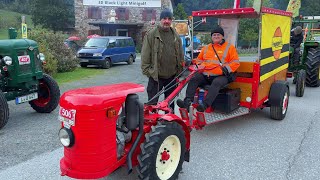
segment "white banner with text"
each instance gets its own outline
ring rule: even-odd
[[[96,6],[117,6],[138,7],[161,7],[161,0],[83,0],[83,5]]]

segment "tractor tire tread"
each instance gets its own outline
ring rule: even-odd
[[[7,101],[3,92],[0,89],[0,129],[1,129],[7,124],[9,117],[9,109]]]
[[[170,179],[177,179],[180,171],[182,170],[182,164],[184,160],[185,146],[186,142],[185,141],[185,134],[183,129],[178,123],[174,122],[169,122],[163,121],[165,122],[159,122],[156,126],[152,126],[150,132],[146,136],[145,142],[141,144],[141,154],[139,154],[138,159],[139,164],[137,169],[139,174],[138,177],[143,180],[150,179],[155,180],[160,179],[155,172],[155,165],[153,161],[156,157],[159,149],[166,136],[173,134],[180,136],[180,142],[182,147],[181,152],[181,157],[178,166],[176,170]]]
[[[320,69],[320,48],[315,49],[313,48],[308,51],[308,52],[306,64],[306,75],[307,73],[306,80],[306,85],[310,87],[319,87],[320,85],[319,73]]]

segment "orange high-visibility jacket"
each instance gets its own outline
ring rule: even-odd
[[[202,49],[197,59],[197,63],[201,63],[201,65],[205,66],[205,70],[206,69],[203,73],[205,75],[212,76],[223,75],[222,68],[218,66],[220,66],[220,63],[213,49],[212,45],[213,45],[222,62],[222,66],[226,66],[226,67],[230,73],[235,72],[240,65],[238,54],[235,47],[231,44],[225,41],[222,45],[218,44],[214,44],[214,46],[211,42],[210,44],[202,48]]]

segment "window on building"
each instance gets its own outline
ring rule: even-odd
[[[156,18],[156,10],[150,9],[145,9],[143,10],[143,14],[142,16],[144,21],[148,21],[155,20]]]
[[[117,8],[116,11],[116,16],[118,20],[129,20],[129,10],[125,8]]]
[[[88,10],[88,18],[91,19],[102,19],[102,15],[101,8],[97,7],[89,7]]]

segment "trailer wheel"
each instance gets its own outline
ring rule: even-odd
[[[58,105],[60,97],[60,92],[58,84],[55,81],[52,77],[46,74],[43,74],[43,78],[39,80],[38,99],[29,102],[29,103],[34,110],[40,113],[49,113],[53,111]]]
[[[289,91],[288,87],[284,85],[277,93],[279,93],[280,96],[281,94],[280,100],[279,98],[280,102],[278,105],[271,105],[270,108],[270,114],[272,119],[279,120],[283,120],[285,118],[287,111],[289,100]]]
[[[305,70],[301,69],[297,74],[296,81],[296,96],[298,97],[302,97],[304,95],[305,85],[306,78],[306,74]]]
[[[307,75],[306,80],[306,85],[312,87],[319,87],[320,85],[320,48],[314,49],[313,48],[308,51],[306,66]]]
[[[182,167],[184,160],[184,156],[186,147],[186,142],[184,132],[182,128],[178,123],[174,122],[159,122],[158,125],[152,127],[152,131],[146,135],[146,140],[141,146],[141,153],[138,157],[139,164],[138,168],[139,178],[141,179],[160,180],[169,179],[177,179]]]
[[[4,127],[7,123],[9,118],[9,110],[7,101],[3,92],[1,90],[0,93],[0,129]]]

